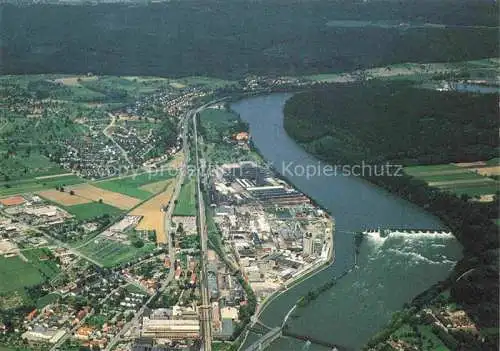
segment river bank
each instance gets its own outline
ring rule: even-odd
[[[308,179],[294,175],[287,180],[314,200],[336,218],[335,242],[335,263],[297,284],[270,301],[260,313],[261,320],[269,326],[278,326],[293,305],[314,286],[319,286],[333,277],[338,276],[353,266],[355,249],[354,237],[352,233],[369,228],[386,227],[444,229],[443,225],[420,209],[364,181],[357,179],[337,176],[329,177],[318,175]],[[329,303],[314,301],[314,312],[309,316],[303,314],[300,318],[306,325],[316,328],[316,332],[334,339],[336,343],[356,347],[363,344],[390,319],[390,314],[419,293],[447,274],[450,268],[448,263],[439,270],[434,270],[433,277],[426,277],[416,273],[426,269],[420,260],[413,262],[407,270],[400,271],[402,262],[413,255],[432,256],[432,252],[425,252],[433,243],[420,240],[410,248],[400,247],[396,250],[391,250],[393,245],[400,244],[389,241],[382,247],[375,248],[371,246],[371,239],[362,244],[361,255],[365,264],[368,255],[379,255],[389,249],[390,255],[379,259],[391,261],[396,258],[402,261],[384,274],[378,273],[374,280],[380,278],[379,283],[385,288],[374,294],[368,294],[373,303],[386,299],[385,295],[388,290],[394,290],[398,278],[390,279],[397,272],[397,276],[404,275],[406,280],[413,278],[417,283],[406,284],[389,306],[384,302],[383,313],[374,319],[378,322],[358,328],[365,317],[354,312],[359,308],[359,296],[348,288],[355,282],[368,279],[366,274],[354,277],[348,282],[349,275],[343,278],[335,288],[344,294],[341,298]],[[319,161],[307,153],[284,133],[282,109],[290,94],[276,94],[269,96],[261,96],[243,100],[232,104],[232,109],[236,111],[244,121],[249,123],[253,141],[265,159],[279,170],[284,162],[291,162],[302,165],[313,164]],[[280,350],[284,342],[292,349],[301,349],[297,341],[285,341],[280,340],[272,344],[270,349]],[[343,317],[337,318],[338,302],[350,296],[352,301],[344,302]],[[450,256],[456,259],[460,251],[450,247]],[[437,249],[446,249],[452,242],[444,242],[437,245]],[[432,265],[442,265],[437,260]],[[292,323],[297,329],[297,323],[295,319]],[[362,291],[370,289],[366,285]],[[328,291],[324,296],[332,294]]]
[[[476,202],[478,188],[473,185],[463,189],[457,182],[451,187],[440,187],[432,181],[419,178],[409,169],[431,167],[437,169],[462,162],[472,162],[488,160],[498,155],[498,94],[498,90],[477,91],[474,87],[459,85],[451,90],[441,91],[424,90],[407,83],[381,82],[340,86],[334,85],[321,91],[313,91],[296,95],[285,105],[285,129],[294,139],[303,141],[305,148],[327,162],[338,160],[348,165],[364,163],[375,165],[384,163],[400,165],[402,171],[397,177],[390,174],[360,174],[366,180],[423,208],[437,217],[447,226],[464,248],[464,258],[460,260],[449,277],[447,287],[451,289],[452,301],[460,306],[478,329],[485,330],[498,327],[498,256],[495,250],[499,247],[498,227],[494,222],[498,216],[498,199],[494,195],[498,190],[498,182],[493,178],[483,177],[478,181],[491,183],[489,202]],[[326,142],[340,133],[349,136],[349,141],[343,146]],[[455,280],[470,269],[475,273],[468,281],[460,280],[457,285]],[[480,116],[465,128],[463,122],[468,123],[471,113]],[[348,102],[353,97],[361,102],[356,107]],[[438,171],[433,175],[437,178],[447,177]],[[376,138],[370,138],[373,130],[377,130]],[[427,303],[433,298],[432,294],[427,294]],[[359,145],[358,152],[352,152],[355,145]],[[420,298],[419,305],[426,301]],[[396,137],[405,134],[405,138]]]

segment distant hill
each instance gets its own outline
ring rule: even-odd
[[[320,0],[314,1],[273,0],[265,1],[212,0],[196,0],[146,4],[139,3],[62,5],[42,4],[19,6],[8,4],[0,5],[2,23],[0,73],[88,73],[115,75],[145,75],[168,76],[203,75],[237,78],[247,74],[287,74],[296,75],[347,70],[405,62],[459,61],[498,56],[498,5],[489,1],[442,0],[361,2]],[[390,23],[397,25],[343,25],[363,22]],[[398,23],[430,23],[433,25],[398,26]]]

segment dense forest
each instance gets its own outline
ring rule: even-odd
[[[401,62],[436,62],[459,61],[498,56],[498,6],[491,1],[445,0],[399,1],[330,1],[268,0],[264,1],[230,0],[193,0],[145,4],[98,4],[58,5],[38,4],[23,6],[0,4],[1,21],[0,42],[1,50],[0,73],[89,73],[115,75],[145,75],[168,76],[202,75],[237,78],[247,74],[303,74],[357,69]]]
[[[376,163],[394,162],[406,165],[482,160],[498,156],[499,139],[498,98],[496,94],[483,95],[453,92],[438,92],[415,87],[406,82],[384,82],[376,81],[331,86],[318,90],[296,94],[285,105],[285,128],[290,135],[319,157],[333,163],[351,163],[363,160]],[[448,226],[464,247],[464,257],[456,266],[447,283],[456,302],[462,306],[481,328],[498,328],[499,299],[498,264],[499,247],[498,226],[491,220],[498,217],[499,209],[498,195],[493,202],[485,203],[471,201],[465,194],[460,197],[428,186],[424,181],[405,175],[400,177],[388,176],[378,176],[366,177],[372,182],[424,208],[438,217]],[[456,279],[465,272],[469,272],[466,279]],[[494,346],[499,340],[492,340]],[[421,296],[430,297],[430,293]]]
[[[438,91],[416,87],[410,82],[369,81],[334,85],[326,89],[296,95],[287,102],[285,109],[285,128],[290,135],[300,142],[307,143],[308,150],[334,163],[350,162],[363,160],[370,163],[388,161],[406,165],[474,161],[495,158],[498,154],[498,97],[494,94],[471,94],[449,91]]]

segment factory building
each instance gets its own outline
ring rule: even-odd
[[[198,320],[188,319],[151,319],[148,317],[143,317],[142,324],[142,329],[141,336],[144,337],[160,338],[173,339],[192,339],[200,337],[200,326]]]
[[[277,206],[300,204],[309,203],[310,201],[305,195],[298,191],[294,189],[289,189],[280,185],[275,186],[265,186],[249,187],[246,189],[251,196],[266,206],[273,205],[279,205]]]
[[[303,254],[309,256],[313,253],[313,238],[312,233],[308,232],[305,232],[303,236]]]

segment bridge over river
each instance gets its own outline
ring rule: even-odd
[[[289,332],[285,326],[288,319],[297,307],[295,304],[288,312],[283,321],[281,326],[272,328],[261,322],[258,318],[254,318],[251,323],[252,323],[248,330],[249,332],[253,332],[262,336],[256,341],[243,350],[246,351],[261,351],[266,349],[275,341],[281,337],[291,337],[306,342],[305,346],[309,345],[312,343],[331,348],[331,350],[341,351],[347,349],[323,340],[318,340],[309,336]]]

